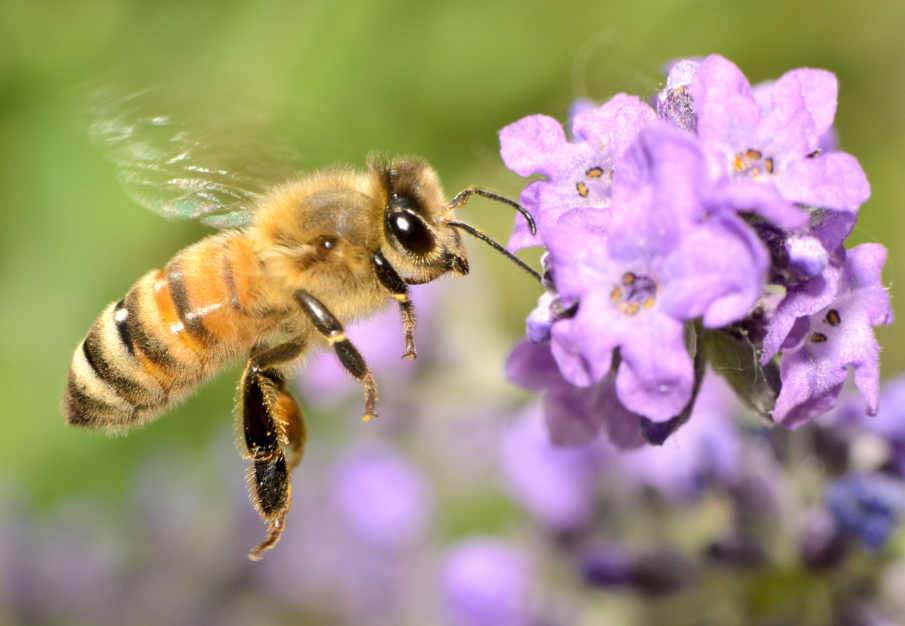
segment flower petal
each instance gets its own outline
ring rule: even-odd
[[[870,196],[870,185],[857,159],[851,155],[840,151],[811,158],[800,159],[790,164],[787,172],[776,180],[777,187],[784,198],[792,202],[837,210],[856,211]]]
[[[619,399],[628,410],[657,422],[666,421],[679,414],[689,402],[694,384],[694,368],[684,342],[684,323],[664,316],[654,316],[645,329],[623,340],[620,349],[622,358],[616,379],[616,388]]]
[[[727,145],[735,141],[737,133],[754,129],[760,120],[760,109],[754,99],[747,79],[737,66],[719,55],[711,55],[703,61],[692,79],[691,90],[698,116],[698,135],[705,143],[717,145]]]
[[[536,391],[541,391],[555,384],[561,377],[556,363],[551,354],[549,344],[535,344],[525,339],[515,346],[506,361],[505,371],[507,379],[529,390]]]
[[[800,68],[786,73],[774,84],[771,93],[773,109],[786,119],[791,117],[799,106],[803,106],[810,114],[814,122],[816,134],[815,139],[828,131],[832,125],[837,107],[838,83],[834,74],[825,70],[818,69]]]
[[[523,177],[527,177],[535,173],[542,173],[550,177],[559,172],[560,167],[553,156],[568,144],[562,125],[555,119],[542,115],[532,115],[507,126],[500,131],[501,155],[506,166]]]

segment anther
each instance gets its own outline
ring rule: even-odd
[[[603,174],[603,169],[600,167],[594,167],[586,170],[586,176],[589,178],[600,178]]]
[[[578,182],[576,185],[577,190],[579,195],[583,198],[588,196],[588,189],[584,182]]]
[[[811,336],[811,341],[814,343],[825,343],[827,340],[827,335],[820,333],[813,333]]]
[[[833,310],[828,311],[826,319],[829,324],[834,327],[841,325],[841,318],[837,310],[833,309]]]
[[[630,272],[623,274],[623,285],[632,285],[636,279],[636,275]]]

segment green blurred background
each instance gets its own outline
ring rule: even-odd
[[[124,497],[135,461],[153,450],[176,445],[200,449],[229,421],[237,371],[229,372],[164,419],[135,436],[110,440],[65,427],[58,406],[71,353],[104,305],[121,297],[138,277],[209,231],[196,223],[168,223],[133,204],[116,184],[114,168],[84,134],[82,84],[116,69],[137,67],[134,78],[186,84],[209,100],[265,112],[303,156],[306,167],[316,168],[340,161],[361,165],[367,151],[420,154],[436,166],[450,194],[472,183],[516,196],[521,180],[504,169],[498,155],[497,130],[523,116],[540,112],[562,119],[576,95],[604,99],[621,90],[649,97],[663,83],[660,69],[669,59],[718,52],[737,63],[754,84],[800,66],[827,68],[838,75],[841,87],[837,125],[844,149],[859,158],[874,188],[850,243],[877,241],[891,249],[886,277],[891,285],[905,271],[902,250],[905,146],[905,4],[899,0],[794,2],[786,1],[667,0],[632,2],[341,1],[332,3],[260,1],[177,2],[0,0],[0,442],[0,477],[32,493],[40,509],[72,494],[91,492],[115,499]],[[484,304],[456,310],[480,337],[492,337],[480,371],[501,389],[505,348],[523,333],[523,320],[538,294],[537,286],[505,262],[471,242],[473,295]],[[498,240],[506,240],[513,220],[510,212],[477,199],[463,214]],[[905,368],[905,342],[895,326],[879,329],[885,377]],[[466,387],[476,377],[449,373],[449,385]]]

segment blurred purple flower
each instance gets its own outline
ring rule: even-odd
[[[832,409],[847,377],[847,366],[853,366],[855,384],[865,400],[867,413],[874,416],[878,409],[879,381],[879,350],[871,326],[892,323],[893,314],[889,304],[889,296],[881,281],[881,272],[886,260],[886,249],[877,244],[863,244],[848,251],[835,300],[814,316],[799,318],[783,345],[781,364],[782,388],[774,409],[774,419],[791,429]]]
[[[831,412],[820,418],[819,424],[830,427],[848,427],[849,431],[862,429],[882,438],[889,446],[889,463],[899,476],[905,478],[905,376],[901,376],[885,382],[880,391],[878,413],[874,416],[865,415],[863,400],[850,390],[844,390],[840,396],[837,404]]]
[[[517,215],[515,230],[507,247],[512,251],[541,244],[541,236],[552,226],[564,220],[568,223],[592,224],[605,229],[615,163],[645,124],[656,117],[653,110],[634,95],[617,94],[610,101],[595,109],[586,109],[571,119],[571,129],[576,141],[568,142],[560,122],[543,115],[529,116],[500,130],[501,155],[508,168],[524,177],[542,173],[547,179],[532,182],[521,192],[520,201],[532,214],[537,223],[538,235],[531,235],[525,218]]]
[[[737,484],[742,476],[744,468],[744,440],[735,423],[738,407],[728,386],[722,378],[709,371],[705,376],[689,421],[676,431],[663,446],[646,446],[620,455],[615,461],[633,481],[651,486],[664,496],[677,501],[698,497],[711,481],[730,486]]]
[[[534,622],[531,601],[534,584],[532,566],[527,555],[514,545],[492,538],[469,538],[455,545],[448,551],[443,560],[441,585],[446,622],[450,626],[531,626]]]
[[[800,551],[802,559],[808,567],[817,570],[827,570],[832,569],[839,565],[848,554],[848,544],[845,534],[832,514],[827,509],[820,507],[807,512],[802,524],[799,537]]]
[[[400,455],[388,448],[366,447],[349,453],[340,463],[334,476],[332,490],[335,505],[354,536],[374,550],[393,552],[413,547],[423,542],[428,533],[433,513],[433,497],[429,486],[419,469]]]
[[[579,569],[585,581],[592,585],[606,587],[610,587],[627,585],[631,579],[632,570],[636,561],[636,556],[624,546],[613,544],[606,545],[595,545],[585,549],[580,556],[579,563]]]
[[[16,599],[36,623],[58,622],[62,620],[104,623],[116,623],[124,617],[125,561],[122,547],[99,503],[84,500],[69,502],[58,509],[51,517],[36,524],[32,528],[25,579],[28,583],[21,588],[23,596]]]
[[[695,574],[694,566],[684,557],[671,549],[662,549],[640,554],[623,546],[611,544],[588,547],[581,554],[579,566],[585,581],[592,585],[603,587],[625,587],[647,596],[653,596],[671,593],[686,587],[693,581]]]
[[[882,547],[901,521],[905,508],[905,483],[899,478],[878,473],[850,475],[832,482],[826,489],[824,496],[828,507],[839,525],[858,536],[867,547],[876,550]]]
[[[555,533],[568,533],[579,529],[587,523],[592,510],[597,474],[600,470],[601,448],[592,444],[567,448],[552,445],[538,408],[532,408],[512,423],[503,434],[500,444],[500,458],[506,492],[549,530]]]
[[[433,513],[433,498],[428,485],[418,469],[390,447],[372,445],[354,449],[337,462],[326,484],[309,484],[301,502],[294,497],[293,508],[281,544],[269,554],[260,568],[267,590],[302,614],[319,616],[319,621],[375,625],[391,625],[413,620],[430,588],[424,581],[423,548],[426,542]]]

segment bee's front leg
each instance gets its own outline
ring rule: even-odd
[[[289,343],[252,353],[240,384],[240,405],[242,410],[244,442],[253,463],[249,478],[251,497],[262,518],[269,524],[268,538],[249,553],[249,559],[260,562],[264,553],[278,542],[285,525],[285,518],[290,506],[291,488],[289,470],[300,462],[306,435],[303,415],[297,403],[286,390],[282,375],[273,368],[277,364],[294,360],[303,352],[303,343]],[[287,446],[285,455],[281,443]]]
[[[364,419],[366,421],[377,417],[375,410],[377,398],[376,384],[369,368],[363,357],[356,347],[346,338],[342,324],[319,300],[303,290],[295,292],[295,298],[310,321],[318,332],[330,342],[334,349],[338,359],[345,369],[357,380],[364,383],[366,403]]]
[[[372,254],[371,260],[378,280],[399,304],[403,325],[405,345],[406,351],[403,358],[416,359],[416,352],[414,338],[414,332],[416,320],[415,308],[409,296],[408,286],[400,275],[396,271],[385,257],[379,251]]]

